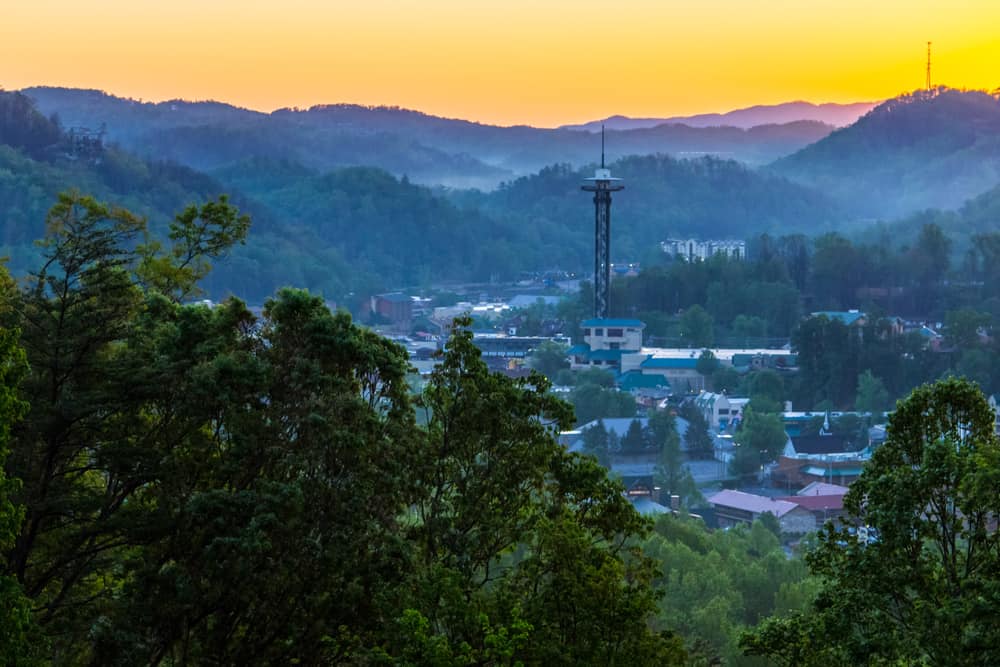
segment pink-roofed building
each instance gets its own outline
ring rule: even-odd
[[[829,495],[799,495],[784,497],[778,500],[791,502],[811,512],[814,516],[818,525],[822,525],[826,520],[833,520],[845,516],[844,503],[843,505],[844,494],[831,494]]]
[[[802,534],[816,530],[816,517],[811,511],[793,502],[727,489],[717,493],[706,500],[714,506],[719,527],[727,527],[739,524],[750,524],[764,513],[770,513],[778,519],[782,533],[793,534]]]

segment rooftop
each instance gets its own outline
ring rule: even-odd
[[[779,498],[779,500],[791,502],[810,511],[841,510],[844,508],[843,501],[844,497],[841,493],[834,495],[812,495],[800,496],[798,495]]]
[[[612,327],[635,328],[644,328],[645,324],[641,321],[637,319],[598,318],[592,318],[582,322],[580,326],[587,327]]]
[[[780,500],[734,490],[725,489],[709,497],[708,502],[714,505],[737,509],[757,514],[768,512],[779,518],[798,507],[796,503],[785,500]]]
[[[825,496],[826,495],[844,495],[849,491],[848,487],[839,485],[822,482],[812,482],[795,494],[800,496],[811,495]]]
[[[812,317],[817,317],[824,316],[828,319],[833,320],[838,320],[849,326],[866,317],[865,313],[858,310],[850,310],[848,311],[818,311],[810,313]]]

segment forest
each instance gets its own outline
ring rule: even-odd
[[[83,195],[67,192],[49,211],[39,264],[20,285],[5,273],[0,288],[0,520],[0,659],[10,665],[353,664],[444,665],[589,664],[856,664],[858,660],[936,662],[950,647],[939,627],[962,637],[963,664],[985,664],[996,658],[993,621],[997,533],[986,528],[996,511],[995,478],[1000,462],[992,412],[976,386],[953,378],[916,389],[890,417],[889,437],[847,499],[854,518],[878,528],[882,541],[860,545],[845,526],[832,526],[800,545],[807,558],[788,558],[773,520],[715,533],[685,513],[642,519],[594,458],[568,453],[554,437],[575,418],[541,373],[518,379],[489,372],[472,340],[468,320],[460,320],[422,393],[412,394],[404,351],[302,289],[282,289],[257,317],[235,298],[216,307],[187,304],[217,261],[250,234],[250,219],[224,197],[179,211],[162,239],[149,239],[143,218]],[[676,442],[671,415],[663,412],[653,432]],[[915,563],[909,555],[925,543],[940,546]],[[928,517],[927,500],[955,498]],[[957,546],[975,543],[975,557]]]
[[[412,395],[405,352],[303,290],[282,289],[256,317],[236,298],[216,306],[186,305],[216,262],[249,235],[250,220],[224,197],[177,213],[164,239],[147,240],[145,221],[126,210],[68,192],[49,210],[39,266],[19,285],[4,272],[0,297],[0,556],[0,656],[5,664],[369,664],[432,665],[597,664],[712,664],[723,657],[739,665],[738,635],[774,612],[804,611],[810,587],[802,560],[787,561],[772,525],[715,535],[685,516],[652,522],[639,516],[595,459],[565,452],[554,435],[572,424],[572,408],[552,395],[542,374],[516,380],[488,371],[461,320],[422,393]]]

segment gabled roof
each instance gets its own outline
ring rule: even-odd
[[[635,319],[601,318],[592,318],[582,322],[580,326],[587,327],[612,327],[635,328],[644,328],[645,324],[642,321]]]
[[[844,495],[849,491],[849,487],[821,482],[812,482],[795,494],[799,496],[814,495],[822,496],[827,495]]]
[[[792,502],[743,492],[734,490],[726,489],[715,494],[706,500],[713,505],[741,510],[757,514],[768,512],[779,518],[794,510],[798,505]]]
[[[810,511],[831,511],[842,510],[844,507],[843,501],[844,497],[841,493],[836,495],[821,495],[791,496],[780,498],[780,500],[791,502]]]

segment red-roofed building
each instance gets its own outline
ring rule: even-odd
[[[818,526],[828,520],[839,518],[845,515],[843,500],[844,494],[836,494],[834,495],[797,495],[780,498],[780,500],[793,503],[811,512],[814,516]]]

